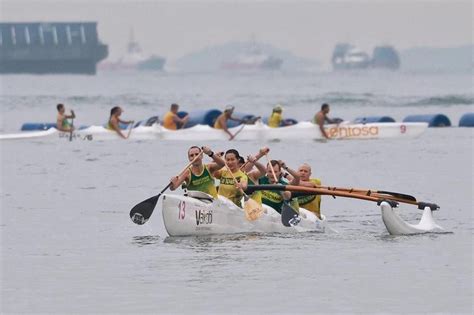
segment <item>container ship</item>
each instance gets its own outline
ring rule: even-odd
[[[96,64],[108,56],[108,46],[99,41],[96,22],[41,22],[37,23],[0,23],[0,73],[7,74],[27,73],[36,74],[61,73],[94,75],[96,71]]]

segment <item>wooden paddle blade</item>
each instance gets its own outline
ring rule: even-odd
[[[401,193],[385,191],[375,191],[378,193],[391,195],[395,197],[405,199],[416,202],[416,198],[413,196]]]
[[[134,206],[130,212],[130,217],[134,223],[139,224],[137,225],[142,225],[147,222],[150,217],[152,214],[157,203],[159,196],[160,195],[156,195]]]
[[[256,220],[261,217],[264,211],[263,207],[256,201],[250,198],[247,200],[245,200],[244,204],[244,208],[245,216],[248,221],[252,221]]]
[[[287,227],[293,226],[299,223],[299,216],[298,212],[293,209],[288,203],[284,202],[282,206],[281,217],[282,224]]]

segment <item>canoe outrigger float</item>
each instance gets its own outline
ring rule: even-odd
[[[164,195],[162,211],[165,228],[170,236],[187,236],[244,233],[292,233],[305,231],[324,232],[328,226],[324,215],[320,221],[313,212],[300,208],[298,212],[287,204],[283,205],[281,215],[271,208],[264,205],[264,211],[258,219],[251,221],[247,220],[243,210],[224,197],[214,199],[210,196],[201,192],[190,192],[186,195],[176,195],[168,194]],[[290,191],[296,195],[315,194],[352,198],[376,202],[381,208],[383,222],[391,235],[405,235],[440,232],[446,231],[435,222],[431,212],[440,208],[436,204],[417,201],[413,196],[393,192],[331,187],[310,188],[298,186],[284,185],[257,185],[248,187],[247,194],[259,190]],[[133,222],[141,225],[148,221],[159,197],[168,187],[166,187],[161,193],[138,204],[131,210],[130,215]],[[403,220],[394,209],[399,203],[405,203],[415,205],[422,210],[423,214],[418,224],[411,224]]]
[[[428,123],[378,123],[356,124],[345,122],[338,125],[328,125],[324,128],[331,139],[375,139],[398,138],[412,138],[420,136],[428,127]],[[236,134],[235,140],[252,141],[293,140],[307,139],[312,140],[323,140],[319,127],[310,122],[300,122],[294,125],[272,129],[258,120],[255,124],[238,126],[228,129],[232,134]],[[197,125],[189,128],[177,130],[168,130],[155,123],[150,126],[138,126],[131,129],[130,140],[154,140],[187,141],[227,141],[230,137],[221,130],[215,129],[207,125]],[[121,139],[115,131],[108,130],[102,126],[91,126],[86,128],[74,131],[72,135],[68,132],[61,132],[54,128],[37,131],[26,131],[21,133],[0,135],[0,140],[40,138],[59,138],[78,140],[108,140]]]

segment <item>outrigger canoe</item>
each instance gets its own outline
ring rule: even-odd
[[[300,207],[297,221],[286,226],[282,222],[282,216],[271,208],[264,205],[264,214],[255,221],[247,221],[243,210],[227,199],[221,196],[216,200],[206,194],[198,192],[189,192],[189,195],[179,195],[167,194],[163,196],[162,209],[163,221],[169,236],[191,236],[244,233],[282,233],[311,232],[325,232],[328,226],[326,217],[324,215],[320,221],[314,213]],[[402,219],[396,211],[394,202],[383,201],[379,203],[381,211],[382,220],[388,232],[392,235],[407,235],[428,233],[445,232],[445,230],[435,222],[432,213],[435,209],[430,203],[424,207],[423,214],[418,224],[411,224]]]
[[[420,136],[428,127],[428,123],[400,123],[396,122],[390,123],[378,123],[356,124],[346,122],[336,125],[325,125],[325,132],[333,139],[375,139],[398,138],[412,138]],[[235,140],[251,141],[294,140],[323,140],[319,127],[310,122],[300,122],[294,125],[276,128],[271,128],[259,121],[252,125],[242,125],[228,129],[231,133],[236,134]],[[157,124],[149,126],[138,126],[132,129],[129,139],[136,140],[152,140],[191,141],[226,141],[230,138],[224,131],[213,128],[207,125],[197,125],[189,128],[177,130],[168,130]],[[116,133],[101,126],[93,126],[72,132],[72,140],[106,140],[121,139]],[[0,135],[0,139],[23,139],[43,137],[70,139],[70,132],[60,132],[54,128],[44,131],[32,131],[15,134]],[[124,134],[128,134],[128,130],[123,130]]]

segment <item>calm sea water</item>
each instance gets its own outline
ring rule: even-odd
[[[191,238],[171,238],[166,235],[158,206],[148,225],[138,226],[129,221],[128,213],[133,205],[159,192],[171,177],[187,163],[185,151],[193,143],[148,141],[71,142],[39,139],[1,142],[1,300],[1,313],[375,313],[471,313],[473,309],[473,130],[468,128],[431,129],[414,140],[332,141],[327,143],[306,141],[286,143],[234,142],[197,143],[219,150],[234,147],[244,154],[254,153],[264,144],[271,148],[270,157],[282,159],[294,167],[306,161],[313,166],[313,173],[329,185],[390,190],[411,194],[421,200],[437,202],[441,207],[434,219],[451,233],[410,236],[389,236],[382,222],[379,209],[375,204],[357,200],[323,197],[323,209],[333,230],[325,234],[303,233],[296,235],[240,235]],[[94,77],[70,76],[1,76],[1,132],[17,132],[22,122],[54,122],[56,103],[62,102],[76,110],[78,124],[103,124],[111,107],[118,104],[125,108],[124,118],[137,120],[164,113],[171,102],[178,102],[187,110],[235,105],[239,111],[266,115],[276,103],[283,103],[286,117],[310,119],[323,101],[332,104],[332,116],[350,119],[367,115],[389,115],[400,121],[409,114],[445,113],[456,126],[462,114],[473,111],[472,76],[448,74],[379,73],[342,75],[330,74],[254,74],[244,75],[202,74],[102,73]],[[416,223],[422,213],[413,206],[401,206],[402,217]]]

